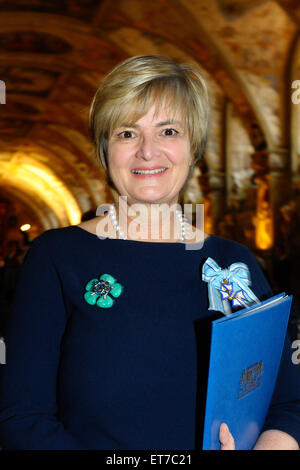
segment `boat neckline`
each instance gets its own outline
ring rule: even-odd
[[[89,236],[96,238],[103,241],[104,240],[114,241],[127,242],[132,244],[149,245],[154,246],[152,245],[157,245],[162,246],[160,245],[179,246],[197,246],[201,244],[203,246],[209,240],[214,236],[210,234],[208,234],[208,235],[204,241],[190,243],[186,243],[181,241],[175,242],[153,242],[149,241],[133,240],[113,238],[108,237],[102,238],[98,236],[98,235],[87,230],[83,228],[78,225],[72,225],[68,227],[71,227],[77,229],[78,229],[82,232],[84,232]]]

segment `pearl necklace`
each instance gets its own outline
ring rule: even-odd
[[[114,227],[120,238],[127,240],[127,238],[122,231],[117,221],[115,208],[113,204],[109,206],[109,216]],[[186,235],[186,220],[185,216],[182,215],[182,211],[178,209],[177,208],[176,213],[176,214],[179,220],[181,228],[181,234],[180,241],[185,241]]]

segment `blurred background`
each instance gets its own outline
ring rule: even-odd
[[[31,242],[45,230],[75,224],[94,215],[98,205],[114,199],[94,156],[87,129],[88,113],[91,100],[104,75],[119,62],[133,55],[157,54],[196,65],[208,80],[213,108],[205,159],[197,168],[185,196],[185,202],[205,203],[205,231],[246,244],[255,254],[275,292],[285,291],[294,294],[295,301],[289,327],[292,340],[300,337],[299,300],[300,296],[300,112],[300,81],[298,101],[292,98],[298,91],[292,87],[300,77],[300,2],[295,0],[58,0],[0,0],[0,78],[6,85],[6,96],[1,95],[0,118],[0,334],[5,325],[22,261]]]

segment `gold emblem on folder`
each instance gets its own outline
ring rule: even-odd
[[[263,370],[263,362],[262,360],[258,362],[243,370],[239,384],[240,386],[239,391],[238,398],[241,398],[250,393],[256,389],[260,387]]]

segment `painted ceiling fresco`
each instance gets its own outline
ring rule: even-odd
[[[87,129],[88,110],[92,98],[103,76],[115,65],[129,56],[145,54],[165,55],[178,61],[192,63],[198,67],[208,80],[211,95],[212,115],[205,161],[198,169],[188,191],[190,201],[201,202],[208,191],[218,191],[229,205],[233,194],[242,199],[253,186],[255,175],[261,177],[271,168],[294,172],[294,181],[298,181],[299,138],[297,130],[300,120],[298,108],[291,104],[291,80],[300,79],[298,32],[300,21],[300,6],[298,1],[230,0],[62,0],[26,0],[0,1],[0,79],[6,84],[6,103],[0,105],[0,188],[7,200],[15,200],[18,207],[24,206],[24,214],[33,213],[39,229],[78,223],[83,213],[95,208],[102,202],[112,200],[113,195],[105,182],[102,169],[95,160]]]

